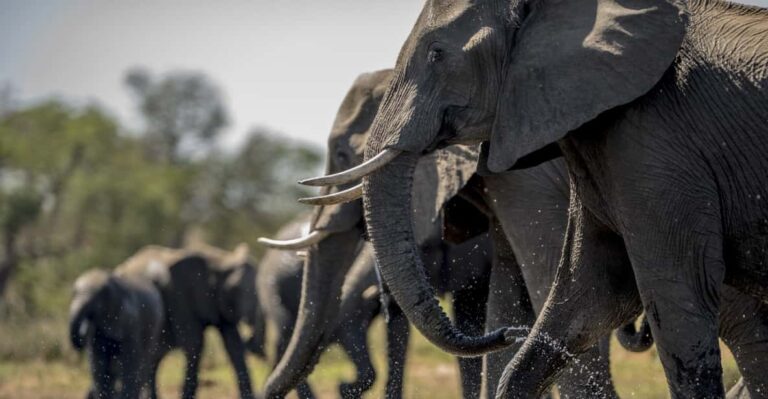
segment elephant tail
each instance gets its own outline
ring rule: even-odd
[[[640,328],[636,329],[634,321],[627,324],[617,330],[616,335],[619,342],[624,348],[632,352],[642,352],[648,350],[653,345],[654,341],[648,321],[646,317],[643,317],[641,321]]]

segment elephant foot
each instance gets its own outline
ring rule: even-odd
[[[339,391],[341,399],[354,399],[361,398],[364,392],[368,390],[372,386],[372,382],[373,381],[369,382],[365,382],[343,383],[339,386]]]

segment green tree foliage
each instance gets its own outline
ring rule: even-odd
[[[146,123],[142,132],[126,132],[115,119],[97,107],[72,107],[60,101],[50,101],[10,110],[0,116],[0,290],[4,287],[3,272],[12,277],[0,305],[0,322],[36,318],[65,319],[73,279],[87,268],[111,268],[146,244],[181,246],[190,235],[214,245],[230,248],[241,242],[249,242],[257,257],[261,251],[255,241],[260,235],[269,234],[303,208],[294,201],[297,196],[309,194],[295,184],[300,177],[319,172],[320,154],[315,148],[282,138],[266,129],[254,129],[236,152],[216,150],[216,140],[226,120],[218,90],[202,75],[169,74],[156,81],[147,74],[134,71],[126,79],[136,95]]]
[[[227,124],[227,116],[219,90],[208,78],[201,74],[188,72],[175,72],[164,76],[159,80],[143,69],[134,69],[128,72],[125,81],[137,99],[140,110],[145,120],[145,140],[149,154],[158,159],[177,164],[182,159],[208,149]]]

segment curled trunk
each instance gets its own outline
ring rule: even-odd
[[[90,328],[91,328],[87,310],[88,308],[87,303],[80,302],[74,305],[70,313],[70,323],[69,327],[71,344],[75,350],[82,351],[85,347]]]
[[[392,295],[408,318],[423,335],[437,346],[451,353],[462,356],[475,356],[504,348],[516,339],[519,332],[508,329],[501,329],[480,337],[471,337],[464,334],[455,327],[440,306],[434,294],[433,288],[429,285],[414,237],[412,222],[412,200],[411,196],[414,170],[418,160],[418,154],[403,153],[380,171],[366,178],[364,182],[364,203],[366,220],[369,234],[373,243],[383,279],[387,284]]]
[[[653,345],[654,341],[651,332],[650,326],[646,318],[644,317],[641,322],[640,329],[638,330],[633,322],[627,324],[616,331],[617,341],[626,349],[632,352],[642,352],[648,350]]]
[[[353,230],[333,234],[329,236],[310,252],[304,264],[301,298],[299,314],[288,347],[266,382],[265,398],[282,398],[310,374],[324,348],[339,310],[341,299],[341,287],[351,262],[339,262],[340,259],[353,259],[359,242],[359,231]]]

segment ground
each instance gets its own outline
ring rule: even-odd
[[[51,399],[82,398],[89,383],[88,369],[84,358],[65,353],[62,357],[53,353],[46,356],[57,359],[45,361],[41,358],[14,362],[0,361],[0,398]],[[460,398],[456,363],[451,357],[432,346],[417,334],[413,334],[410,357],[408,362],[405,389],[406,398],[423,398],[427,397]],[[612,355],[612,370],[619,394],[625,398],[668,398],[663,372],[654,349],[638,354],[623,351],[614,341]],[[201,369],[199,399],[237,398],[234,376],[228,363],[219,338],[210,331],[207,338],[207,345]],[[310,383],[321,398],[337,398],[336,387],[339,381],[352,379],[353,368],[340,350],[334,348],[323,356],[319,365],[310,378]],[[183,357],[175,352],[162,363],[159,381],[162,397],[169,398],[178,397],[183,371]],[[383,324],[378,320],[371,331],[369,339],[375,358],[377,372],[380,377],[366,398],[378,398],[383,396],[384,379],[386,374],[385,339]],[[262,387],[268,373],[268,365],[252,356],[249,360],[255,387]],[[0,325],[0,339],[7,346],[10,333],[17,337],[16,351],[35,336],[20,329],[10,330]],[[731,386],[739,376],[731,355],[725,350],[724,360],[726,385]],[[59,337],[63,342],[66,329],[57,329]],[[6,354],[15,348],[0,348]]]

